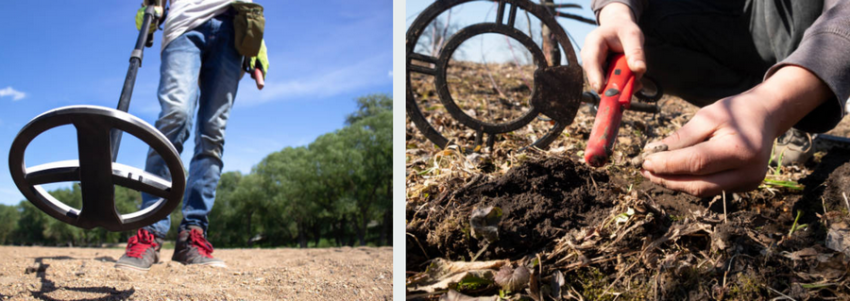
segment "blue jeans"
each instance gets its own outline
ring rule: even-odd
[[[161,105],[161,112],[155,125],[171,142],[181,154],[184,142],[189,138],[194,110],[197,106],[197,123],[195,131],[195,150],[191,160],[182,210],[184,216],[179,229],[185,229],[191,225],[203,227],[205,233],[208,226],[208,215],[214,203],[216,189],[223,165],[222,158],[226,123],[235,98],[241,73],[242,57],[234,47],[232,18],[225,14],[215,17],[202,25],[183,34],[168,45],[162,52],[161,77],[158,90],[158,98]],[[148,153],[145,170],[168,180],[172,180],[162,157],[151,149]],[[171,222],[168,217],[144,228],[159,237],[164,237],[170,228]],[[159,201],[158,197],[142,193],[142,209]]]

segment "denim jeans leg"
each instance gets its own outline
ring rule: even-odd
[[[204,35],[194,31],[190,31],[171,42],[162,52],[161,74],[158,92],[158,97],[161,107],[161,112],[155,124],[156,128],[164,134],[175,147],[178,153],[182,153],[183,145],[190,133],[193,112],[198,98],[198,82],[201,66],[201,51],[200,44]],[[151,149],[148,153],[145,170],[167,180],[171,180],[169,172],[162,157]],[[159,237],[165,237],[170,227],[170,216],[144,228]],[[158,197],[142,193],[142,208],[148,207],[159,201]]]
[[[222,158],[226,125],[236,94],[241,72],[242,56],[238,54],[234,46],[232,24],[232,18],[213,18],[209,23],[212,36],[205,51],[209,51],[205,56],[200,75],[200,94],[198,107],[194,154],[189,167],[189,175],[183,209],[183,219],[180,228],[185,229],[190,225],[200,226],[206,232],[209,222],[208,217],[215,200],[215,194],[223,165]]]

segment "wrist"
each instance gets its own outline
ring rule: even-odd
[[[599,15],[599,23],[600,25],[626,21],[633,23],[635,23],[635,17],[630,7],[622,3],[617,2],[613,2],[605,6],[600,10]]]
[[[774,137],[782,134],[831,97],[832,93],[828,86],[818,77],[806,69],[795,65],[788,65],[779,69],[765,81],[754,88],[748,93],[753,93],[768,112],[770,121],[775,125],[776,132]]]

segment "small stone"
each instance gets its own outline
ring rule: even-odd
[[[843,252],[845,255],[850,256],[850,229],[847,224],[841,222],[830,225],[825,242],[826,247],[832,250],[839,252]]]
[[[631,162],[634,167],[641,167],[643,164],[647,156],[654,153],[666,151],[668,150],[668,145],[656,142],[654,142],[646,145],[642,153],[632,159]]]

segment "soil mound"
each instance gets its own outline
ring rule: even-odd
[[[417,241],[408,244],[407,263],[409,267],[418,266],[430,258],[441,257],[456,260],[468,260],[480,253],[478,260],[513,258],[528,254],[545,246],[574,228],[583,227],[597,222],[608,215],[616,196],[609,188],[607,175],[593,170],[568,158],[549,157],[544,159],[535,159],[513,168],[504,175],[483,183],[456,188],[451,199],[441,198],[420,208],[408,211],[408,233],[414,235]],[[472,236],[470,226],[470,214],[476,208],[483,208],[493,206],[500,208],[503,214],[498,226],[498,240],[491,243]]]

